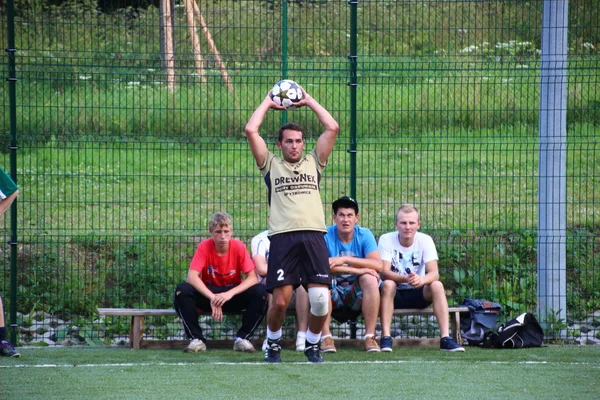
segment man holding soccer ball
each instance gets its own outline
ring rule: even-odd
[[[269,109],[286,110],[284,106],[277,105],[269,93],[252,115],[246,126],[245,131],[251,150],[268,189],[270,209],[269,236],[271,242],[267,276],[267,291],[274,295],[267,314],[267,349],[265,353],[265,362],[280,363],[282,327],[288,305],[295,287],[302,285],[308,290],[310,306],[309,322],[304,353],[310,362],[323,362],[319,344],[322,327],[327,317],[330,298],[329,289],[331,282],[327,248],[324,238],[326,231],[325,218],[320,193],[320,177],[334,146],[339,129],[338,122],[315,100],[301,88],[302,93],[301,100],[294,103],[295,107],[308,107],[314,112],[324,128],[313,150],[303,156],[305,144],[303,127],[293,123],[284,124],[279,130],[277,144],[282,156],[276,156],[268,150],[266,143],[259,133],[259,129]]]

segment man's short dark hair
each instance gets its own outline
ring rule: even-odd
[[[302,134],[303,139],[304,139],[305,133],[303,127],[298,124],[294,123],[286,123],[279,129],[278,136],[278,142],[282,142],[283,138],[283,132],[286,130],[300,131]]]
[[[350,208],[354,210],[357,215],[358,215],[359,211],[359,206],[356,200],[352,198],[347,196],[343,196],[332,203],[332,206],[334,214],[337,214],[339,208]]]

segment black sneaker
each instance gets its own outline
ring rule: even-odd
[[[306,341],[305,344],[305,348],[304,353],[307,358],[309,362],[316,363],[320,363],[324,361],[323,357],[321,356],[320,345],[319,343],[315,344],[309,343],[311,342]]]
[[[383,352],[392,352],[392,337],[390,336],[383,336],[380,341],[380,350]]]
[[[458,345],[450,336],[448,336],[440,339],[440,350],[444,351],[455,352],[464,352],[465,350],[462,346]]]
[[[21,356],[20,352],[17,351],[9,342],[5,341],[1,341],[0,344],[0,356],[13,357],[17,358]]]
[[[281,347],[280,340],[272,340],[268,339],[266,348],[265,353],[264,361],[270,363],[280,363]]]

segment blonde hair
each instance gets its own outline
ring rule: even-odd
[[[417,207],[410,203],[405,203],[398,208],[395,218],[396,222],[398,221],[398,214],[401,213],[409,213],[416,212],[418,216],[418,220],[420,220],[420,215],[419,211]]]
[[[220,212],[213,214],[210,219],[208,227],[209,231],[209,232],[213,232],[215,228],[220,227],[226,226],[232,228],[233,226],[232,220],[231,218],[227,213],[223,212]]]

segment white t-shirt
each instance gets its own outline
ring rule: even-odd
[[[251,243],[251,254],[253,258],[256,255],[260,255],[264,256],[266,261],[268,262],[270,243],[268,236],[268,230],[266,230],[261,232],[252,238]],[[257,276],[260,284],[264,278],[258,275]]]
[[[414,242],[410,247],[403,247],[400,243],[398,237],[398,232],[394,231],[380,236],[378,246],[381,257],[383,261],[387,261],[391,263],[391,271],[406,276],[413,272],[423,277],[426,273],[425,264],[430,261],[438,259],[437,251],[433,240],[429,235],[419,232],[415,233]],[[399,290],[414,289],[409,283],[399,283],[397,286]]]

